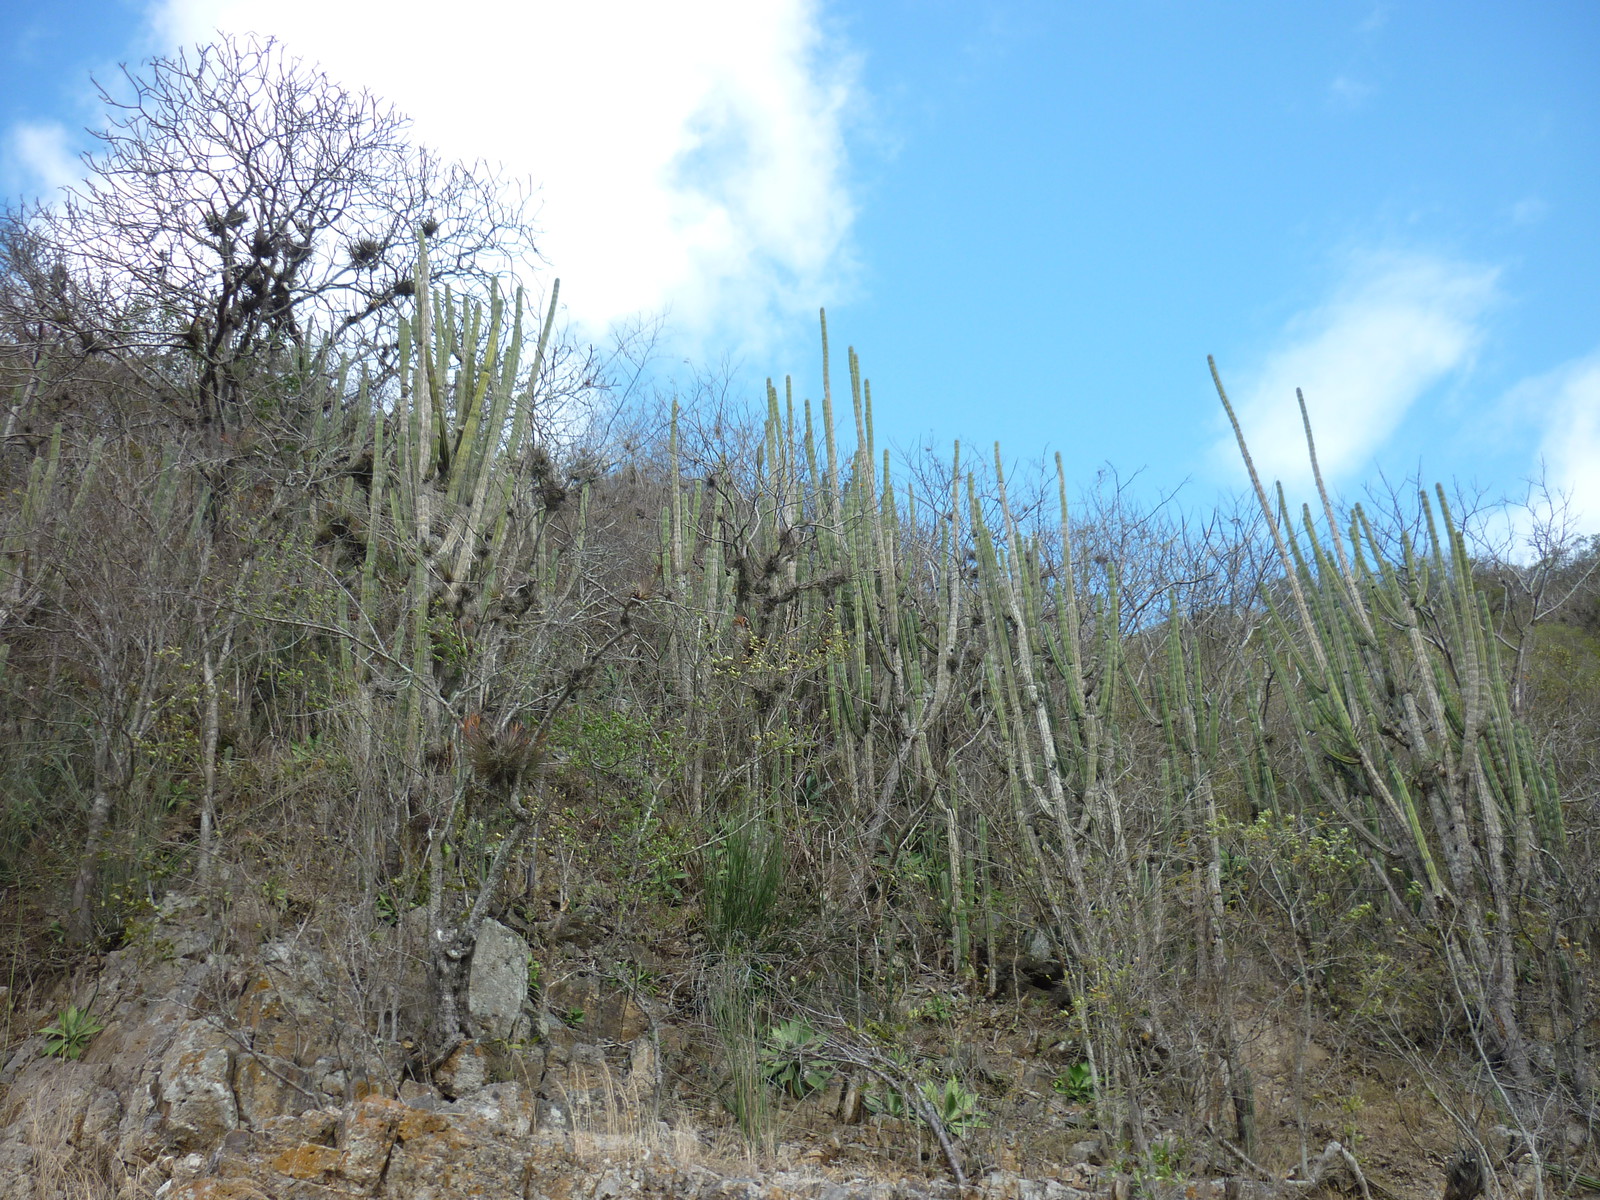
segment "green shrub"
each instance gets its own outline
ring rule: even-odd
[[[1087,1062],[1080,1062],[1072,1065],[1064,1075],[1056,1078],[1052,1085],[1055,1091],[1070,1101],[1082,1103],[1092,1100],[1094,1092],[1094,1082],[1092,1069]]]

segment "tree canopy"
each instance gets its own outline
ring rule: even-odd
[[[367,91],[346,88],[269,40],[226,38],[124,72],[119,85],[99,89],[110,115],[85,163],[86,179],[55,203],[13,219],[5,263],[14,295],[42,325],[74,337],[80,350],[123,356],[193,399],[199,420],[227,422],[252,361],[314,346],[392,337],[390,312],[413,287],[419,231],[428,239],[432,277],[439,282],[483,282],[523,263],[533,251],[524,204],[526,193],[486,164],[453,162],[410,140],[408,119]]]

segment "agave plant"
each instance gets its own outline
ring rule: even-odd
[[[801,1099],[825,1087],[834,1074],[832,1067],[815,1057],[825,1039],[801,1018],[792,1018],[771,1028],[761,1060],[763,1075],[767,1082],[797,1099]]]
[[[70,1005],[57,1016],[55,1023],[40,1030],[46,1039],[43,1056],[78,1060],[93,1038],[106,1027],[88,1009]]]

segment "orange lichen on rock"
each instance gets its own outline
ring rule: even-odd
[[[277,1155],[271,1162],[273,1170],[296,1179],[307,1181],[320,1181],[338,1171],[342,1157],[339,1151],[332,1147],[307,1143],[303,1143]]]
[[[448,1119],[441,1114],[415,1109],[409,1109],[400,1119],[397,1132],[400,1142],[408,1141],[424,1135],[445,1130],[449,1124]]]

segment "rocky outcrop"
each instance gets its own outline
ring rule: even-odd
[[[426,1086],[410,1078],[411,1031],[417,1028],[424,929],[404,922],[373,950],[391,984],[369,987],[356,953],[337,954],[303,934],[271,940],[249,955],[228,952],[223,931],[198,903],[178,900],[131,945],[108,956],[86,987],[104,1028],[79,1062],[45,1057],[40,1036],[21,1043],[0,1073],[0,1200],[32,1200],[39,1179],[94,1174],[104,1189],[116,1182],[127,1195],[240,1197],[525,1195],[528,1178],[568,1173],[564,1146],[581,1133],[654,1111],[660,1074],[649,1019],[636,1003],[583,977],[553,986],[561,1015],[542,1018],[528,1002],[528,946],[515,932],[489,921],[472,964],[467,1009],[478,1039],[464,1043]]]
[[[664,1040],[656,1002],[581,970],[547,981],[538,1011],[528,1001],[528,946],[509,929],[490,923],[472,967],[468,1011],[477,1037],[420,1083],[411,1057],[424,929],[404,921],[384,938],[331,943],[296,930],[246,953],[230,949],[224,926],[195,901],[177,901],[129,946],[108,955],[80,990],[105,1026],[78,1062],[45,1057],[39,1036],[20,1045],[0,1072],[0,1200],[63,1194],[195,1200],[338,1200],[355,1196],[412,1200],[465,1196],[602,1200],[625,1196],[833,1200],[954,1195],[940,1180],[890,1181],[812,1170],[774,1170],[758,1178],[706,1164],[695,1136],[662,1124]],[[1068,1200],[1088,1194],[1062,1181],[1035,1182],[994,1171],[971,1193],[995,1200]]]
[[[469,1100],[443,1104],[420,1099],[408,1103],[372,1096],[345,1110],[320,1110],[276,1122],[264,1131],[231,1133],[197,1175],[181,1169],[163,1195],[164,1200],[275,1197],[293,1200],[362,1196],[441,1200],[472,1195],[487,1200],[618,1200],[623,1197],[717,1200],[905,1200],[956,1197],[954,1186],[938,1181],[886,1181],[863,1178],[829,1178],[815,1172],[778,1170],[754,1177],[681,1160],[637,1137],[600,1136],[575,1140],[536,1129],[533,1100],[520,1085],[505,1083]],[[1054,1181],[1028,1181],[996,1171],[968,1193],[982,1200],[1083,1200],[1088,1194]]]
[[[40,1036],[21,1043],[0,1073],[6,1101],[0,1124],[0,1200],[34,1196],[32,1178],[81,1169],[81,1160],[95,1158],[97,1174],[141,1187],[170,1178],[219,1179],[213,1167],[242,1146],[282,1142],[284,1124],[303,1121],[323,1131],[280,1148],[289,1177],[307,1183],[317,1176],[309,1164],[329,1158],[334,1128],[340,1132],[339,1187],[374,1195],[395,1137],[377,1118],[386,1110],[363,1103],[410,1088],[421,1100],[444,1102],[444,1094],[407,1082],[409,1036],[395,1021],[395,988],[366,988],[361,963],[341,958],[302,934],[270,941],[249,955],[228,952],[224,928],[193,901],[177,901],[130,946],[109,955],[89,985],[95,1014],[105,1027],[78,1062],[45,1057]],[[526,1133],[544,1074],[545,1047],[514,1047],[504,1036],[532,1029],[533,1013],[527,1002],[527,945],[509,930],[490,924],[483,963],[475,960],[468,1006],[476,1027],[501,1039],[467,1043],[458,1057],[472,1065],[457,1070],[464,1114],[503,1113],[491,1080],[496,1072],[520,1078],[530,1116],[519,1127]]]
[[[521,937],[497,921],[490,919],[483,923],[474,948],[469,977],[467,1004],[469,1020],[480,1037],[505,1040],[524,1040],[530,1030],[526,1013],[529,983],[530,948]]]

